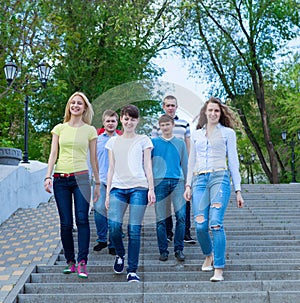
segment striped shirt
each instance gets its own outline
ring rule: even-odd
[[[190,127],[189,123],[185,120],[183,119],[179,119],[178,116],[175,116],[174,119],[174,123],[175,125],[172,132],[175,137],[184,140],[190,137]],[[159,127],[159,125],[157,125],[153,127],[151,135],[152,138],[156,138],[162,135],[162,133]]]

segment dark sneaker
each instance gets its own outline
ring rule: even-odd
[[[167,237],[168,242],[172,242],[172,237],[173,236],[169,235]]]
[[[101,251],[102,249],[107,247],[107,242],[98,242],[96,246],[94,246],[93,250],[96,251]]]
[[[183,252],[184,251],[177,250],[175,253],[175,257],[176,257],[178,261],[184,261],[185,260],[185,256]]]
[[[161,254],[160,255],[159,260],[162,261],[167,261],[168,259],[168,253],[163,253]]]
[[[88,274],[86,270],[86,264],[84,260],[83,260],[79,262],[77,268],[78,277],[83,278],[88,278]]]
[[[118,274],[121,274],[123,272],[124,268],[124,257],[122,257],[116,256],[116,257],[114,265],[114,272]]]
[[[110,255],[114,255],[115,256],[116,255],[116,251],[115,248],[112,247],[108,249],[108,251]]]
[[[67,265],[63,271],[64,275],[65,274],[75,273],[76,271],[75,263],[71,261],[67,263]]]
[[[185,243],[194,244],[196,244],[196,241],[189,235],[185,235],[184,240]]]
[[[139,275],[138,277],[136,273],[128,273],[127,278],[127,282],[140,282],[140,280]]]

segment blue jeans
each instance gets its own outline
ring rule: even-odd
[[[81,175],[64,178],[54,178],[53,184],[54,194],[60,218],[60,222],[61,238],[65,256],[67,263],[71,261],[75,263],[74,243],[72,230],[73,228],[73,217],[72,208],[74,199],[75,213],[75,218],[78,231],[78,256],[77,261],[79,262],[83,260],[87,263],[89,250],[90,235],[89,218],[88,219],[89,211],[89,206],[91,193],[91,189],[88,174],[84,175]]]
[[[108,214],[108,221],[109,231],[112,243],[116,250],[116,254],[121,257],[125,257],[125,251],[122,234],[123,217],[128,206],[129,206],[128,231],[128,263],[127,272],[137,272],[140,248],[140,240],[142,223],[148,200],[147,193],[148,195],[148,189],[144,188],[135,188],[125,189],[113,188],[110,193],[110,198]]]
[[[194,177],[192,184],[192,202],[194,214],[196,230],[196,235],[204,255],[209,256],[214,252],[214,268],[224,268],[225,264],[226,234],[223,226],[224,216],[230,197],[230,180],[228,171],[220,171],[211,173],[203,174]],[[209,233],[209,228],[212,232],[213,242]],[[199,222],[200,218],[203,219],[201,223]]]
[[[107,216],[107,210],[105,206],[106,192],[106,185],[101,182],[100,185],[100,196],[96,203],[94,205],[94,218],[96,227],[97,235],[97,242],[107,242],[108,223]],[[108,247],[110,248],[112,247],[111,240],[109,239]]]
[[[155,205],[156,217],[156,228],[158,245],[160,254],[164,253],[168,253],[168,245],[166,229],[166,218],[170,216],[169,212],[171,207],[171,201],[173,204],[176,219],[176,223],[174,241],[174,251],[178,250],[182,251],[184,247],[185,224],[186,214],[186,205],[185,201],[183,197],[184,187],[184,182],[178,179],[165,178],[167,179],[155,180],[155,189],[156,201]]]

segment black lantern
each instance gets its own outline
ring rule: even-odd
[[[12,62],[9,62],[5,64],[4,67],[5,76],[8,83],[9,86],[15,78],[17,74],[17,71],[18,69],[16,64]]]
[[[29,99],[27,95],[25,96],[24,117],[24,148],[23,159],[22,163],[29,163],[28,158],[28,107]],[[18,68],[16,64],[11,62],[9,62],[5,64],[4,69],[6,79],[8,83],[9,86],[15,78],[17,74]],[[48,80],[49,75],[51,68],[51,66],[44,62],[43,62],[38,65],[39,78],[44,88],[45,87]]]
[[[43,61],[38,66],[39,78],[44,88],[45,86],[46,88],[46,83],[47,83],[50,72],[52,67],[50,65]]]

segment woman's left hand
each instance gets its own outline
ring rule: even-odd
[[[149,189],[148,192],[148,204],[149,206],[153,205],[156,201],[156,197],[154,191],[154,189]]]
[[[93,201],[94,203],[97,202],[100,197],[100,189],[99,185],[96,185],[94,188]]]
[[[237,206],[238,208],[242,208],[244,205],[244,201],[240,191],[237,191],[236,194],[236,200]]]

